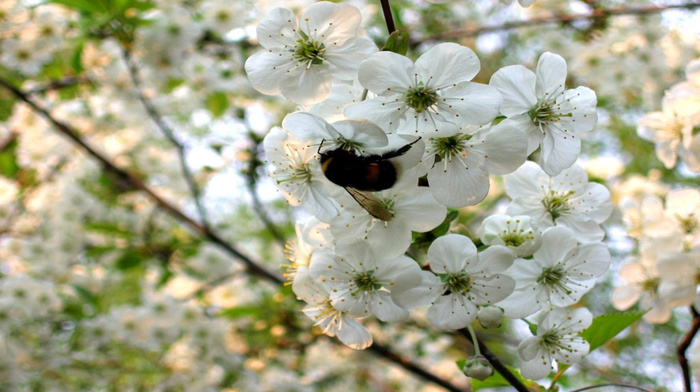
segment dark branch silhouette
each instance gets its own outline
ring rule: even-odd
[[[184,178],[191,193],[204,228],[207,230],[211,229],[205,208],[201,199],[201,193],[186,162],[186,148],[176,137],[172,128],[168,125],[151,100],[144,95],[142,84],[135,61],[130,52],[124,47],[122,54],[138,97],[148,115],[165,137],[176,147],[178,158]]]
[[[414,39],[410,42],[414,45],[424,42],[451,38],[471,37],[486,33],[549,24],[565,24],[580,20],[605,18],[610,16],[633,15],[645,15],[657,13],[673,9],[685,9],[689,10],[700,8],[700,2],[688,2],[688,3],[660,6],[638,7],[597,8],[586,14],[568,14],[539,17],[519,21],[509,22],[497,25],[490,26],[470,27],[427,36]]]
[[[519,392],[529,392],[529,389],[512,373],[507,368],[483,342],[477,337],[477,342],[475,342],[467,329],[462,329],[457,331],[474,345],[478,344],[481,353],[489,362],[493,368],[497,371]]]
[[[682,340],[677,349],[678,360],[682,371],[684,383],[684,388],[685,392],[692,392],[692,378],[686,354],[687,350],[690,346],[695,336],[700,328],[700,314],[691,306],[690,308],[693,318],[691,327]]]

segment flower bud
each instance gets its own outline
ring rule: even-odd
[[[487,305],[480,308],[478,311],[477,317],[479,322],[482,327],[487,329],[492,328],[497,328],[501,326],[501,319],[504,313],[503,309],[499,307]]]
[[[471,358],[467,360],[463,368],[463,372],[466,376],[477,379],[481,381],[485,380],[493,374],[493,369],[488,361],[484,356],[479,355]]]

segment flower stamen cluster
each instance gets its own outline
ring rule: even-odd
[[[542,201],[543,204],[546,210],[551,214],[553,219],[557,218],[564,215],[569,215],[573,212],[569,200],[576,192],[571,190],[566,192],[558,192],[554,190],[550,190],[549,192]]]
[[[438,102],[438,95],[436,90],[429,87],[421,81],[414,86],[410,87],[405,94],[404,97],[406,105],[414,109],[417,113],[421,113],[426,110],[431,109],[436,113],[438,108],[433,106]]]

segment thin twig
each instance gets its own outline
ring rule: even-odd
[[[174,206],[160,197],[135,175],[118,167],[87,142],[82,139],[76,130],[53,117],[47,110],[40,106],[25,94],[6,81],[0,78],[0,85],[10,91],[20,100],[26,103],[37,113],[45,118],[62,134],[76,144],[90,156],[101,164],[105,171],[117,177],[133,188],[142,191],[161,208],[169,214],[185,224],[211,242],[217,245],[230,255],[242,262],[250,273],[263,278],[277,285],[283,284],[284,280],[280,277],[273,274],[242,253],[215,233],[189,217]],[[452,391],[459,391],[459,389],[447,381],[402,358],[397,354],[376,343],[368,350],[392,362],[418,376]],[[230,279],[229,275],[219,279]]]
[[[569,391],[570,392],[580,392],[593,389],[610,386],[614,386],[619,387],[633,389],[645,392],[655,392],[655,391],[641,387],[636,386],[627,384],[615,383],[606,383],[604,384],[600,384],[589,386],[583,387]]]
[[[392,34],[396,29],[394,22],[394,21],[390,4],[389,5],[389,0],[381,0],[382,10],[389,34]]]
[[[496,356],[481,340],[477,338],[478,345],[482,355],[487,359],[493,368],[497,371],[519,392],[529,392],[529,389],[512,373],[506,367]],[[475,343],[467,329],[460,329],[458,332],[473,344]]]
[[[700,328],[700,314],[691,306],[690,308],[693,319],[691,329],[686,334],[677,349],[678,360],[682,371],[684,382],[684,388],[685,392],[692,392],[692,380],[687,358],[685,353],[691,344],[693,339]]]
[[[62,134],[76,144],[89,155],[100,163],[106,171],[134,189],[142,191],[161,208],[177,219],[184,223],[201,235],[222,248],[225,252],[239,260],[247,267],[252,274],[263,277],[280,285],[284,280],[280,277],[268,271],[264,268],[213,232],[186,215],[176,207],[162,198],[135,175],[118,167],[91,145],[82,139],[76,130],[56,119],[45,109],[39,105],[22,92],[3,79],[0,79],[0,85],[10,91],[20,100],[26,103],[36,112],[45,118]]]
[[[162,133],[176,148],[178,157],[181,167],[181,171],[194,200],[201,221],[205,229],[210,230],[211,228],[206,211],[202,202],[199,188],[194,179],[193,175],[186,162],[186,151],[185,147],[176,137],[172,128],[166,122],[153,103],[145,95],[143,91],[143,87],[135,61],[128,49],[123,48],[122,53],[123,59],[126,64],[136,92],[139,99],[146,111],[148,115]]]
[[[477,36],[484,33],[549,24],[564,24],[579,20],[600,18],[609,16],[632,15],[644,15],[657,13],[672,9],[685,9],[690,10],[700,7],[700,3],[696,2],[688,2],[688,3],[659,6],[639,7],[600,8],[592,10],[592,12],[585,14],[571,14],[555,15],[533,18],[531,19],[504,23],[499,25],[464,28],[413,39],[411,43],[414,45],[424,42],[449,38],[456,38]]]
[[[402,358],[396,354],[390,351],[385,347],[376,343],[375,343],[366,350],[378,354],[405,369],[436,384],[441,386],[449,391],[456,392],[464,391],[448,381],[438,377],[431,373],[419,367],[413,363]]]
[[[34,87],[25,91],[25,94],[32,95],[42,93],[49,91],[56,90],[77,85],[83,83],[91,83],[91,80],[87,77],[81,77],[71,76],[58,80],[52,81],[48,83]]]
[[[248,161],[250,166],[245,169],[246,185],[252,201],[254,210],[263,223],[266,228],[272,235],[278,244],[284,249],[286,244],[286,239],[277,226],[271,219],[267,213],[261,202],[256,188],[257,180],[256,169],[260,161],[260,157],[259,159],[261,142],[260,138],[255,135],[251,132],[249,132],[249,138],[253,144],[252,148],[250,150],[251,155]]]

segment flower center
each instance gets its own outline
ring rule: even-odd
[[[676,219],[677,219],[682,231],[686,234],[692,234],[698,227],[699,222],[697,218],[692,214],[685,217],[676,214]]]
[[[565,276],[564,272],[563,267],[559,266],[555,266],[553,267],[547,267],[542,269],[542,274],[537,278],[537,283],[546,286],[552,287],[556,287],[568,294],[572,293],[562,282]]]
[[[510,246],[517,247],[526,242],[528,238],[520,235],[516,233],[508,233],[501,237],[504,242],[505,246]]]
[[[404,97],[406,105],[414,109],[418,113],[420,113],[436,104],[438,100],[438,96],[436,90],[425,86],[423,82],[419,82],[417,86],[409,88]]]
[[[353,295],[360,291],[367,292],[373,292],[378,290],[381,288],[381,284],[377,283],[376,279],[373,275],[375,271],[371,270],[369,271],[365,271],[360,273],[355,276],[354,282],[358,289],[353,293]]]
[[[544,333],[540,339],[540,341],[543,346],[550,347],[561,347],[563,348],[561,344],[560,343],[560,337],[555,329],[554,329]]]
[[[449,161],[457,156],[466,156],[465,144],[471,137],[471,135],[459,134],[458,135],[447,137],[433,139],[432,145],[436,154],[444,160]]]
[[[307,69],[313,65],[322,65],[324,60],[323,55],[325,52],[326,48],[324,44],[310,39],[308,35],[299,29],[299,33],[303,38],[298,40],[294,50],[293,58],[301,63],[305,63]]]
[[[31,57],[31,53],[25,50],[20,50],[16,52],[16,57],[20,60],[21,60],[25,61],[30,59]]]
[[[297,150],[295,146],[289,144],[285,144],[284,147],[286,150],[286,156],[289,161],[287,165],[280,167],[281,171],[286,175],[286,178],[276,180],[278,184],[286,182],[290,182],[311,183],[312,177],[312,172],[310,166],[305,160],[301,153]]]
[[[550,191],[549,195],[544,198],[542,202],[546,210],[551,214],[553,219],[555,219],[563,215],[568,215],[571,211],[571,207],[569,203],[569,198],[576,192],[571,191],[561,194],[554,191]]]
[[[467,295],[471,290],[471,279],[466,273],[460,272],[461,273],[443,274],[439,275],[440,279],[444,283],[444,287],[447,291],[447,293],[457,293],[461,295]]]
[[[222,10],[221,10],[216,13],[215,18],[218,22],[226,22],[230,20],[231,19],[231,15],[229,12]]]
[[[548,123],[559,122],[564,117],[572,117],[572,113],[563,113],[559,112],[560,108],[554,100],[544,100],[546,101],[539,102],[538,105],[531,109],[528,114],[532,122],[542,130],[542,126]]]
[[[656,277],[657,278],[650,278],[642,282],[641,285],[643,290],[649,292],[656,293],[657,290],[660,284],[660,278]]]

